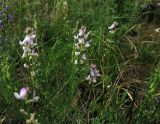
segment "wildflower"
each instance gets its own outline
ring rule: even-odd
[[[79,64],[77,63],[83,64],[84,62],[87,58],[86,59],[85,52],[86,48],[90,47],[90,42],[93,40],[88,40],[89,34],[92,32],[86,32],[86,28],[87,27],[83,26],[79,29],[79,33],[78,31],[77,35],[74,36],[75,44],[75,55],[76,57],[75,64]]]
[[[27,86],[26,88],[24,87],[20,89],[20,93],[14,92],[14,95],[16,99],[18,99],[22,100],[26,98],[28,94],[29,88]]]
[[[26,120],[26,124],[39,124],[38,120],[36,119],[35,118],[35,113],[31,113],[30,119],[28,119]]]
[[[35,33],[31,28],[27,28],[26,31],[26,35],[23,41],[21,41],[18,43],[22,46],[23,50],[23,53],[22,58],[26,58],[28,56],[34,57],[38,56],[38,55],[37,51],[36,53],[34,47],[37,46],[37,43],[34,43],[34,39],[36,38],[36,34]]]
[[[80,30],[79,28],[79,31],[78,36],[81,37],[84,35],[85,35],[86,29],[85,25],[84,27],[83,25]]]
[[[87,80],[91,82],[97,82],[97,79],[96,81],[97,77],[98,77],[102,76],[99,74],[99,69],[98,71],[95,64],[91,64],[90,69],[89,75],[86,77],[86,81]]]
[[[115,30],[115,29],[118,25],[118,24],[115,20],[112,25],[107,28],[111,31]]]

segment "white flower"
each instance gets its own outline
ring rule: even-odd
[[[115,20],[112,25],[107,28],[110,30],[114,30],[118,25],[118,24]]]

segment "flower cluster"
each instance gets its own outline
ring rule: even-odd
[[[13,20],[13,16],[12,13],[9,12],[9,8],[10,9],[8,5],[6,3],[0,2],[0,7],[1,5],[0,9],[1,7],[0,14],[0,29],[4,28],[4,22],[7,21],[11,22]]]
[[[97,70],[96,65],[97,64],[91,64],[89,72],[89,74],[86,78],[86,80],[88,80],[90,82],[97,82],[97,77],[98,77],[102,76],[99,74],[99,70]]]
[[[22,46],[23,50],[23,53],[22,58],[30,57],[34,57],[38,56],[38,54],[35,50],[35,48],[37,45],[37,43],[34,43],[34,38],[35,40],[36,36],[35,30],[34,32],[32,28],[27,28],[26,31],[26,35],[23,41],[21,41],[18,43]]]
[[[75,44],[75,53],[74,53],[76,57],[75,62],[75,64],[80,64],[78,63],[83,64],[86,59],[86,55],[85,52],[86,48],[90,47],[90,42],[93,41],[88,39],[88,38],[91,32],[86,32],[86,28],[87,27],[83,26],[79,29],[79,33],[78,34],[74,36]]]

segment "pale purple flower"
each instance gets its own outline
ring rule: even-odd
[[[34,47],[37,46],[37,43],[34,43],[34,39],[36,38],[36,35],[34,31],[32,31],[32,32],[26,35],[23,41],[21,41],[18,43],[22,46],[23,50],[23,53],[22,58],[25,58],[30,55],[30,56],[35,57],[39,56],[38,55],[37,51],[36,53]]]
[[[84,26],[82,26],[80,30],[79,28],[79,31],[78,36],[81,37],[85,34],[86,30],[86,27]]]
[[[24,40],[19,42],[21,46],[22,45],[28,45],[35,46],[33,39],[34,40],[36,36],[35,34],[29,34],[31,35],[26,35],[25,39]]]
[[[83,61],[87,59],[85,55],[85,52],[88,47],[90,47],[90,42],[93,40],[88,40],[89,34],[92,32],[86,32],[86,28],[87,27],[83,26],[79,29],[79,33],[78,31],[77,35],[74,36],[75,44],[75,56],[78,56],[78,60],[76,57],[75,64],[81,63],[79,64],[82,64],[86,61]]]
[[[20,100],[24,100],[27,96],[29,89],[28,87],[24,87],[22,88],[21,88],[19,93],[15,92],[14,93],[15,98]]]
[[[86,78],[86,80],[90,81],[91,82],[97,82],[96,78],[97,80],[97,76],[98,77],[102,76],[99,74],[99,69],[98,71],[95,64],[91,64],[89,74]]]

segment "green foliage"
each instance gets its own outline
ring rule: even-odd
[[[148,26],[153,25],[142,20],[146,20],[142,17],[143,13],[143,6],[147,6],[152,1],[126,0],[33,0],[27,0],[11,1],[7,0],[1,2],[10,6],[8,13],[12,12],[13,16],[12,22],[8,22],[5,17],[5,27],[0,30],[0,114],[0,118],[5,117],[4,123],[24,123],[29,118],[31,113],[36,113],[35,116],[39,123],[46,124],[60,123],[61,124],[65,123],[82,124],[88,123],[99,124],[111,124],[134,123],[138,124],[147,123],[159,123],[160,110],[159,105],[159,84],[160,80],[159,53],[159,36],[150,38],[145,28],[143,27],[144,23]],[[92,40],[90,48],[86,49],[87,60],[85,64],[76,66],[73,62],[74,58],[74,37],[82,25],[87,26],[87,31],[92,31],[91,36]],[[39,56],[35,59],[22,59],[23,51],[19,43],[25,36],[24,31],[27,27],[31,27],[35,29],[36,33],[36,41],[38,45],[37,49]],[[32,98],[33,92],[36,89],[36,95],[41,96],[38,102],[29,104],[25,101],[15,99],[14,92],[25,86],[29,86],[29,98]],[[91,62],[96,65],[101,75],[96,82],[89,82],[85,79],[88,75]],[[112,34],[108,28],[115,20],[119,24]],[[25,69],[22,65],[27,62],[33,67],[29,70]],[[28,114],[21,114],[20,109],[24,109]],[[155,11],[155,18],[157,19],[159,15]],[[36,71],[36,75],[32,76],[32,71]],[[153,28],[150,36],[154,35]],[[157,25],[155,20],[153,24]],[[3,9],[0,6],[0,11]],[[146,39],[150,42],[145,41]]]

